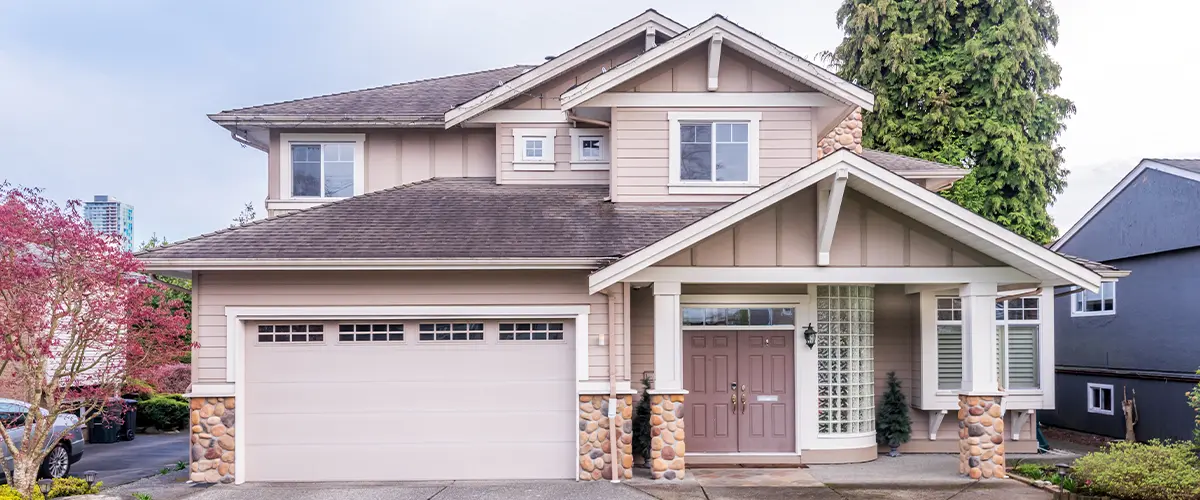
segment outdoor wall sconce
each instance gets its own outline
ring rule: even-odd
[[[814,347],[816,339],[815,340],[816,333],[810,322],[805,328],[803,334],[805,341],[806,345],[811,349]]]

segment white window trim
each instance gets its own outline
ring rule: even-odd
[[[610,130],[606,128],[572,128],[568,130],[571,138],[571,170],[610,170],[610,158],[611,152]],[[583,137],[601,137],[601,157],[597,159],[584,159],[581,155]]]
[[[1000,355],[1002,370],[1000,374],[1000,382],[1007,392],[1023,394],[1042,394],[1041,386],[1045,383],[1044,375],[1041,369],[1042,359],[1045,354],[1042,332],[1044,304],[1045,300],[1040,294],[1035,296],[1007,298],[997,303],[1003,305],[1003,318],[995,320],[998,330],[1003,328],[1003,334],[996,332],[1000,338]],[[1036,345],[1038,388],[1019,388],[1015,389],[1009,387],[1009,360],[1008,329],[1009,325],[1018,326],[1038,326],[1038,333],[1036,339]],[[1038,320],[1008,320],[1008,300],[1021,300],[1025,298],[1038,298]]]
[[[759,175],[760,143],[759,128],[762,112],[707,111],[703,112],[669,112],[669,167],[668,194],[749,194],[760,186]],[[680,180],[681,170],[680,121],[731,121],[748,123],[748,144],[747,181],[727,182],[705,181],[684,181]]]
[[[1083,311],[1081,307],[1083,303],[1081,299],[1086,292],[1082,290],[1071,295],[1071,317],[1101,316],[1116,315],[1117,307],[1116,281],[1104,281],[1101,285],[1100,292],[1102,307],[1104,299],[1103,291],[1104,285],[1111,284],[1112,310],[1090,311]]]
[[[557,135],[557,129],[551,128],[514,128],[513,133],[513,169],[517,171],[555,171],[555,139]],[[528,160],[524,158],[525,142],[526,137],[533,137],[544,138],[542,160]]]
[[[328,134],[286,133],[280,134],[279,155],[279,199],[266,201],[267,210],[280,209],[295,209],[304,208],[342,199],[333,197],[297,197],[292,195],[292,171],[291,144],[344,143],[354,143],[354,196],[365,194],[365,146],[366,134]],[[281,204],[276,202],[291,202]]]
[[[957,295],[953,295],[943,294],[941,295],[935,295],[933,301],[934,308],[930,311],[934,319],[934,350],[935,354],[933,358],[934,372],[934,387],[938,394],[949,395],[951,394],[956,395],[962,390],[962,376],[964,371],[963,360],[963,354],[960,353],[959,373],[960,379],[959,387],[942,389],[940,385],[940,357],[938,353],[940,346],[938,343],[936,329],[939,326],[958,326],[960,329],[960,343],[962,342],[961,337],[964,333],[964,322],[962,319],[956,320],[941,320],[936,317],[939,310],[937,302],[940,299],[962,299]],[[959,310],[961,315],[963,310],[961,304]]]
[[[1115,403],[1115,392],[1112,384],[1105,384],[1087,383],[1088,412],[1093,413],[1107,415],[1114,415]],[[1100,407],[1097,401],[1093,400],[1093,389],[1105,389],[1109,391],[1109,410],[1105,410]]]

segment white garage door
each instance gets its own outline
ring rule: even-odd
[[[357,320],[313,322],[284,321],[247,324],[246,391],[238,431],[244,432],[247,481],[313,481],[574,478],[577,448],[572,321],[560,320],[438,320],[422,321]]]

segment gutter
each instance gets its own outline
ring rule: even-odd
[[[226,270],[448,270],[571,269],[594,270],[607,264],[612,259],[602,258],[532,258],[468,259],[187,259],[155,258],[151,256],[144,256],[139,258],[147,271],[203,271]]]
[[[374,128],[444,128],[444,121],[441,116],[387,115],[322,115],[317,116],[307,115],[234,115],[220,113],[207,115],[210,120],[220,125],[245,126],[285,126],[299,128],[343,127]]]
[[[1200,381],[1200,374],[1161,372],[1138,370],[1068,366],[1055,366],[1056,373],[1067,374],[1101,376],[1171,382],[1180,382],[1194,384]]]

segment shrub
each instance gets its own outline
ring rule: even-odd
[[[650,418],[651,410],[650,400],[651,396],[648,392],[651,385],[650,376],[644,375],[641,381],[643,388],[638,402],[636,406],[632,424],[632,455],[646,459],[650,458],[651,438]]]
[[[1117,442],[1109,444],[1104,450],[1088,454],[1076,460],[1074,464],[1074,475],[1078,484],[1089,492],[1132,500],[1169,500],[1200,499],[1200,461],[1188,443],[1168,442],[1153,440],[1146,443]]]
[[[45,496],[35,487],[31,500],[42,500],[46,498],[60,498],[81,495],[99,493],[103,483],[98,482],[89,487],[86,481],[81,478],[66,477],[54,479],[49,493]],[[17,490],[6,484],[0,486],[0,500],[27,500]]]
[[[152,386],[147,382],[139,380],[131,380],[122,389],[121,393],[123,398],[141,401],[148,400],[154,396],[154,391]]]
[[[183,429],[189,425],[190,417],[190,406],[182,396],[176,395],[163,395],[138,403],[139,423],[143,422],[163,431]]]
[[[154,382],[154,386],[157,392],[162,393],[182,393],[187,391],[191,381],[191,365],[180,363],[163,365],[155,369],[153,374]]]
[[[1195,423],[1195,427],[1193,430],[1193,440],[1196,446],[1200,447],[1200,383],[1198,383],[1193,390],[1185,393],[1188,405],[1192,408],[1195,415],[1194,419]],[[1198,370],[1196,374],[1200,374],[1200,370]]]
[[[1020,463],[1011,470],[1017,474],[1024,477],[1035,480],[1040,480],[1045,479],[1048,474],[1049,469],[1054,467],[1033,463]]]

